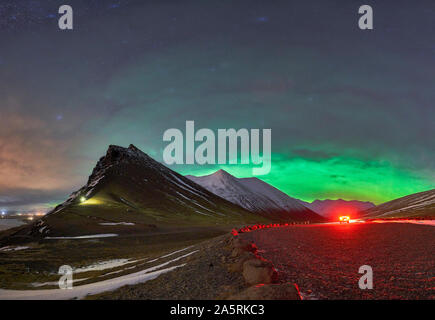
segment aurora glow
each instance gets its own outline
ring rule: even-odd
[[[307,201],[324,198],[381,202],[435,187],[435,110],[434,106],[435,42],[435,6],[432,0],[398,5],[392,0],[385,0],[375,6],[375,31],[363,32],[357,28],[356,17],[360,1],[348,0],[336,7],[321,0],[255,2],[242,0],[237,2],[189,1],[172,2],[128,0],[110,1],[74,1],[75,30],[67,33],[57,30],[57,10],[62,0],[22,1],[3,0],[0,5],[0,108],[1,112],[0,145],[0,206],[9,209],[47,207],[64,200],[70,192],[84,184],[94,165],[110,144],[128,145],[132,143],[156,159],[162,162],[162,133],[169,128],[183,128],[186,120],[194,120],[197,128],[272,128],[272,171],[261,178],[294,197]],[[222,167],[216,166],[170,166],[184,174],[208,174]],[[251,176],[251,166],[222,166],[237,177]]]
[[[365,162],[358,159],[341,158],[337,157],[318,161],[304,158],[282,159],[281,155],[275,154],[272,157],[272,170],[270,174],[260,178],[292,196],[305,201],[311,202],[317,199],[342,199],[347,200],[356,199],[366,201],[371,201],[377,204],[413,193],[419,190],[430,190],[434,185],[424,179],[407,171],[398,169],[386,162],[369,161]],[[238,177],[251,177],[251,169],[247,166],[221,166],[219,167]],[[182,170],[183,174],[205,175],[214,172],[216,168],[210,169],[198,168],[193,170]]]

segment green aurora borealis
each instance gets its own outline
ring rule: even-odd
[[[160,162],[165,144],[162,140],[163,132],[171,127],[184,131],[185,120],[194,120],[196,128],[272,129],[272,169],[269,175],[259,177],[293,197],[308,201],[324,199],[366,200],[378,204],[401,196],[435,188],[435,94],[434,85],[435,63],[435,8],[409,2],[400,6],[389,0],[375,5],[375,30],[368,32],[357,29],[357,10],[361,2],[349,0],[338,6],[318,0],[270,1],[188,1],[164,3],[159,1],[119,0],[114,7],[111,1],[76,1],[74,5],[76,26],[72,32],[59,32],[55,18],[60,0],[22,2],[20,9],[12,0],[0,3],[0,36],[4,44],[0,53],[0,103],[2,123],[0,130],[0,207],[5,209],[44,208],[60,202],[86,182],[91,170],[110,144],[126,146],[133,144]],[[238,177],[251,176],[251,165],[177,166],[170,167],[183,174],[209,174],[221,168]]]
[[[387,162],[365,161],[354,159],[337,157],[319,160],[299,158],[286,159],[281,154],[272,154],[272,170],[268,175],[260,178],[292,196],[302,200],[310,202],[316,199],[340,199],[349,200],[356,199],[364,201],[371,201],[377,204],[416,192],[430,189],[434,186],[426,178],[413,175],[407,171],[396,168]],[[238,177],[247,177],[252,176],[250,165],[240,165],[238,166],[217,166]],[[207,169],[199,167],[194,169],[180,170],[184,174],[204,175],[213,173],[217,168]]]

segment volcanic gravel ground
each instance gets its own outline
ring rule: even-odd
[[[291,281],[296,283],[305,299],[435,299],[435,227],[402,223],[388,223],[380,224],[367,222],[363,223],[295,226],[267,229],[242,234],[242,238],[252,240],[257,244],[261,255],[272,262],[279,272],[281,281]],[[373,289],[360,290],[358,283],[361,276],[358,271],[361,265],[370,265],[373,270]]]

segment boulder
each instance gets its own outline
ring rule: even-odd
[[[258,249],[256,245],[253,243],[236,238],[233,241],[232,246],[233,248],[231,256],[234,257],[236,257],[240,255],[244,252],[253,252],[253,253],[257,252]]]
[[[247,284],[251,285],[262,284],[268,284],[276,282],[278,277],[277,272],[273,266],[269,261],[262,259],[256,258],[258,259],[252,259],[248,260],[243,263],[243,276]]]
[[[255,259],[256,257],[254,253],[245,251],[239,255],[236,259],[235,262],[229,265],[228,268],[230,272],[242,272],[243,270],[243,266],[244,262],[248,260]]]

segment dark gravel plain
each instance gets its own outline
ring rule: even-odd
[[[365,222],[340,225],[302,225],[268,229],[242,234],[242,238],[256,242],[262,256],[271,261],[278,270],[281,281],[291,281],[297,283],[304,299],[435,299],[435,228],[431,226],[402,223],[385,223],[381,224]],[[373,290],[361,290],[357,284],[361,276],[358,272],[361,265],[370,265],[373,270]]]
[[[153,280],[140,284],[124,286],[114,291],[106,292],[96,295],[87,297],[87,299],[114,300],[129,300],[133,299],[142,300],[204,300],[225,299],[232,295],[237,293],[246,288],[245,282],[241,273],[228,271],[228,263],[231,263],[231,248],[229,245],[231,236],[229,234],[207,240],[175,255],[168,257],[167,260],[173,259],[189,252],[195,251],[195,253],[184,259],[170,264],[166,267],[183,264],[184,266],[171,272],[165,273]]]

